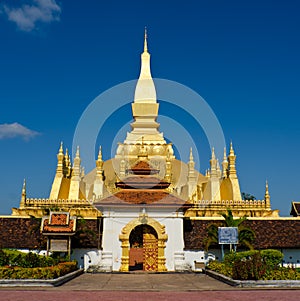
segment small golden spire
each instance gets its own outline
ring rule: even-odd
[[[226,151],[226,147],[224,147],[224,153],[222,165],[223,173],[222,172],[222,177],[225,178],[227,177],[228,165],[228,163]]]
[[[212,157],[211,157],[214,161],[216,159],[215,155],[215,151],[213,146],[212,148]]]
[[[56,173],[62,175],[63,175],[64,161],[63,143],[63,141],[62,143],[61,141],[60,146],[57,156],[57,166]]]
[[[267,195],[269,195],[269,191],[268,182],[266,179],[265,193]]]
[[[101,144],[99,148],[98,159],[100,161],[102,161],[102,148]]]
[[[57,157],[58,155],[58,160],[61,161],[63,160],[64,156],[63,146],[63,142],[61,142],[60,145],[59,151]]]
[[[236,172],[235,162],[236,160],[236,156],[234,151],[232,141],[230,144],[230,150],[228,158],[229,164],[229,177],[231,178],[235,178],[237,177]]]
[[[144,38],[144,52],[148,52],[147,41],[147,29],[145,25]]]
[[[102,146],[100,146],[99,149],[98,157],[96,161],[97,173],[97,174],[101,179],[102,181],[103,179],[103,167],[102,152]]]
[[[23,183],[22,192],[22,196],[24,194],[26,197],[26,179],[24,179]]]
[[[233,144],[231,140],[230,147],[230,155],[234,155],[234,153]]]
[[[227,162],[227,158],[226,147],[224,147],[224,153],[223,158],[223,162]]]
[[[59,154],[63,154],[63,142],[61,141],[59,150]]]
[[[214,147],[212,147],[212,151],[210,163],[210,172],[212,177],[217,177],[217,160],[215,155],[215,151]]]
[[[78,145],[77,147],[76,154],[76,158],[79,158],[80,156],[80,149]]]
[[[68,150],[68,148],[66,148],[65,155],[64,154],[63,170],[64,176],[67,176],[67,178],[70,174],[70,158]]]
[[[80,176],[81,170],[81,168],[80,163],[81,165],[80,153],[79,146],[77,146],[77,149],[75,157],[73,161],[73,166],[72,179],[73,177],[75,178],[79,176]]]
[[[24,179],[22,190],[21,200],[20,204],[20,208],[24,208],[25,207],[26,197],[26,180]]]
[[[265,194],[265,203],[267,208],[270,209],[271,209],[270,196],[269,191],[268,182],[266,179]]]
[[[71,166],[70,165],[70,156],[68,150],[68,148],[66,148],[65,157],[65,162],[67,167]]]
[[[190,154],[189,158],[190,162],[193,162],[194,160],[193,156],[192,147],[190,149]]]

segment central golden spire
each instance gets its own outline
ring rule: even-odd
[[[147,36],[147,31],[145,27],[144,38],[144,50],[141,56],[141,68],[139,78],[135,90],[134,101],[132,105],[132,109],[134,120],[135,121],[131,124],[132,128],[132,132],[130,134],[134,135],[130,139],[128,135],[127,143],[134,138],[135,141],[140,140],[143,135],[146,141],[151,140],[157,142],[165,142],[158,130],[159,125],[156,121],[158,115],[158,111],[159,105],[157,102],[156,91],[153,79],[152,79],[150,67],[150,55],[148,51]]]
[[[121,158],[123,150],[129,157],[137,158],[138,156],[136,149],[140,149],[141,142],[144,146],[148,153],[148,157],[160,155],[166,156],[168,150],[172,158],[174,152],[171,145],[167,144],[163,136],[163,133],[159,132],[159,124],[157,121],[159,107],[159,103],[157,101],[156,91],[153,79],[151,75],[150,60],[150,54],[148,51],[148,37],[146,28],[145,27],[144,38],[144,48],[141,57],[141,65],[140,74],[135,89],[134,100],[132,104],[132,113],[134,121],[131,125],[132,130],[127,135],[123,145],[121,143],[118,148],[116,157]],[[155,146],[154,151],[147,147],[150,144]]]
[[[139,78],[136,86],[134,100],[135,103],[155,103],[157,102],[156,91],[154,83],[151,75],[150,60],[150,55],[148,51],[147,35],[147,31],[145,27],[144,40],[144,50],[142,54],[141,55],[141,68]]]

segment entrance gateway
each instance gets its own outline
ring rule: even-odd
[[[155,220],[144,215],[139,218],[132,221],[123,228],[120,237],[122,250],[121,265],[120,271],[124,272],[137,270],[150,271],[157,271],[162,272],[167,270],[165,265],[166,261],[165,254],[165,243],[168,237],[165,231],[165,227]]]

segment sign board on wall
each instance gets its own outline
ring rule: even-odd
[[[68,239],[50,239],[50,251],[53,252],[68,252]]]
[[[218,236],[219,244],[238,244],[238,228],[236,227],[218,227]]]

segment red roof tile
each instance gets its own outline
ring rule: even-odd
[[[159,170],[152,167],[151,167],[149,163],[145,161],[139,161],[138,163],[128,170],[129,173],[133,173],[139,175],[143,175],[156,174],[160,171]]]
[[[121,191],[98,202],[96,205],[107,204],[120,205],[124,205],[128,204],[135,205],[143,204],[150,205],[168,205],[183,206],[186,202],[186,201],[175,196],[167,192],[159,190],[149,190],[143,189],[145,190],[131,189],[125,189]]]
[[[169,187],[170,183],[163,181],[156,177],[146,176],[130,176],[132,177],[128,177],[121,182],[116,183],[116,187],[127,189],[129,188],[142,189],[164,189]]]

